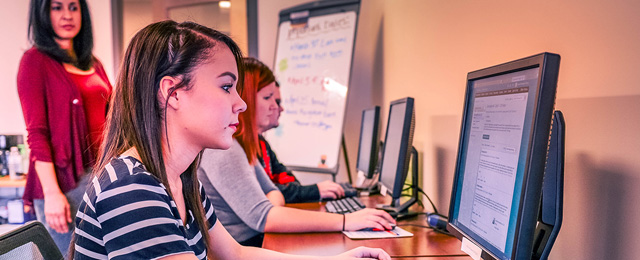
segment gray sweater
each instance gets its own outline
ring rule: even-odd
[[[260,164],[250,166],[244,151],[235,139],[229,150],[220,150],[206,149],[203,154],[198,172],[198,177],[203,186],[206,193],[214,208],[219,220],[236,241],[241,242],[264,232],[267,214],[274,207],[264,194],[278,189],[271,181]]]

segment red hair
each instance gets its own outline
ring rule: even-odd
[[[243,148],[248,160],[251,164],[255,162],[257,156],[260,152],[259,148],[258,132],[259,132],[256,120],[256,112],[257,92],[271,83],[275,82],[275,77],[272,71],[265,64],[254,58],[243,58],[244,72],[244,81],[243,90],[240,95],[247,105],[247,110],[239,115],[239,124],[238,129],[234,136]]]

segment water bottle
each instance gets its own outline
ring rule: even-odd
[[[17,147],[13,146],[14,147],[11,147],[9,155],[7,159],[8,162],[10,179],[15,180],[19,180],[23,177],[22,176],[17,174],[23,174],[22,165],[22,157],[20,153],[19,152]]]

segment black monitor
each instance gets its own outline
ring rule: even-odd
[[[542,186],[557,84],[560,56],[556,54],[543,53],[538,55],[475,71],[468,74],[458,153],[449,214],[448,230],[462,241],[466,252],[470,254],[480,254],[483,259],[532,259],[534,236],[540,206]]]
[[[401,213],[407,210],[408,207],[415,202],[417,195],[417,189],[412,189],[416,196],[412,197],[410,201],[405,203],[400,204],[400,199],[409,168],[410,158],[412,154],[418,154],[412,146],[414,128],[415,124],[414,99],[410,97],[391,102],[390,106],[386,132],[382,155],[382,160],[380,170],[380,190],[383,195],[387,194],[391,196],[392,200],[391,204],[382,208],[391,212]],[[413,172],[413,185],[417,185],[417,177],[415,173],[418,164],[414,163]],[[417,158],[414,158],[414,162],[417,162]]]
[[[376,106],[372,108],[363,110],[362,115],[357,161],[356,169],[360,175],[361,171],[367,179],[372,179],[375,173],[378,159],[379,128],[379,119],[380,107]]]

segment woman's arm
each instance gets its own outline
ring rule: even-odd
[[[53,162],[53,156],[51,146],[51,136],[47,108],[46,75],[47,70],[43,68],[45,60],[44,55],[34,50],[29,50],[23,55],[18,72],[17,81],[18,92],[28,135],[27,139],[31,150],[30,156],[35,162],[35,169],[41,184],[45,201],[45,214],[48,224],[55,230],[60,233],[64,233],[68,232],[68,223],[72,222],[68,201],[60,189],[57,179]]]
[[[351,230],[357,230],[367,228],[392,229],[391,223],[395,224],[395,220],[387,213],[383,211],[374,209],[364,209],[346,215],[330,213],[311,211],[285,207],[274,207],[268,212],[265,228],[265,232],[280,232],[284,233],[295,232],[321,232]]]
[[[285,200],[282,193],[278,190],[274,190],[272,191],[267,193],[266,196],[269,201],[275,206],[284,206],[285,202]]]
[[[64,195],[59,187],[53,163],[49,162],[35,161],[35,169],[43,190],[45,205],[44,211],[46,218],[47,224],[52,228],[59,233],[68,233],[68,223],[72,222],[71,215],[70,206],[65,195]]]
[[[229,212],[233,214],[222,221],[237,221],[235,220],[229,220],[229,217],[239,219],[248,227],[258,232],[263,231],[268,211],[274,206],[266,197],[265,193],[267,193],[256,178],[255,167],[249,164],[242,148],[237,142],[234,142],[229,150],[219,150],[205,149],[198,171],[198,177],[201,179],[209,198],[214,204],[218,202],[223,205],[230,207],[228,208],[217,208],[216,211]],[[229,230],[236,236],[236,230],[230,228]]]
[[[330,257],[304,256],[291,255],[277,252],[261,248],[253,247],[243,247],[237,243],[218,221],[209,232],[210,236],[210,248],[212,248],[212,252],[209,252],[209,257],[213,259],[280,259],[284,260],[291,259],[303,260],[308,259],[342,259],[365,258],[382,259],[386,260],[391,259],[387,253],[380,249],[375,249],[363,247],[356,248],[339,255]]]
[[[266,173],[264,169],[259,163],[254,166],[255,171],[255,175],[258,182],[262,190],[271,203],[275,206],[284,206],[285,202],[285,199],[283,195],[271,180]]]

